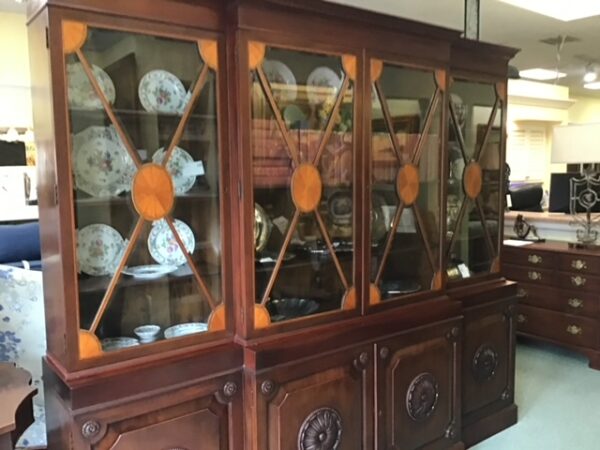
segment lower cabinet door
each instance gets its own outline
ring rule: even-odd
[[[461,320],[457,319],[402,334],[377,344],[377,387],[378,449],[392,450],[445,449],[461,446],[460,442],[460,356]]]
[[[254,450],[368,450],[373,448],[372,415],[373,408],[372,397],[372,346],[366,346],[325,356],[247,376],[255,388],[248,399],[256,404],[256,414],[252,421],[254,425],[249,432],[250,448]],[[246,414],[251,414],[248,408]]]
[[[199,386],[175,391],[169,394],[113,406],[99,411],[76,416],[74,423],[76,428],[73,432],[75,444],[73,449],[118,450],[235,450],[241,448],[243,431],[241,427],[241,374],[229,378],[213,380]],[[237,431],[230,431],[230,420],[240,415]]]

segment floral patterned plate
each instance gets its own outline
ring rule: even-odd
[[[307,80],[307,91],[309,103],[313,105],[319,105],[325,103],[326,101],[334,99],[342,83],[341,79],[331,68],[323,66],[317,68],[310,73]]]
[[[194,162],[194,160],[190,154],[179,147],[176,146],[167,164],[167,168],[173,179],[176,194],[184,194],[192,188],[196,180],[196,176],[184,176],[184,168]],[[161,148],[154,154],[152,159],[155,164],[162,164],[165,154],[165,148]]]
[[[93,109],[103,109],[102,102],[94,90],[90,81],[85,72],[81,63],[67,64],[68,94],[69,105],[73,107]],[[110,104],[114,104],[116,97],[116,93],[114,84],[112,80],[106,72],[96,65],[92,65],[92,71],[102,91],[106,97]]]
[[[202,322],[192,322],[188,323],[180,324],[167,328],[164,332],[165,339],[170,339],[196,333],[207,332],[208,328],[207,324]]]
[[[266,76],[273,90],[273,94],[278,104],[283,102],[290,103],[296,100],[297,94],[297,82],[293,73],[289,67],[281,61],[273,60],[264,60],[263,67]]]
[[[162,70],[153,70],[144,75],[140,82],[138,89],[138,94],[142,105],[145,110],[149,112],[172,114],[181,113],[183,104],[185,103],[187,92],[183,84],[176,76],[169,72]]]
[[[77,231],[77,250],[79,266],[80,271],[93,276],[104,276],[114,274],[117,268],[125,248],[125,241],[117,230],[105,224],[91,224]]]
[[[73,137],[73,169],[76,188],[94,197],[116,196],[125,191],[130,191],[135,169],[134,164],[113,127],[102,127],[94,126],[86,129]]]
[[[116,337],[114,338],[106,338],[101,341],[103,351],[108,352],[141,345],[138,339],[129,337]]]
[[[153,223],[152,229],[148,238],[148,249],[153,259],[159,264],[179,266],[184,265],[187,261],[185,256],[178,244],[169,226],[165,220],[161,220]],[[189,254],[194,252],[195,246],[195,238],[192,230],[187,224],[180,220],[175,219],[175,227]]]

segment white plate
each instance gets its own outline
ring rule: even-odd
[[[331,68],[323,66],[324,67],[319,67],[312,71],[307,80],[308,96],[309,103],[313,105],[318,105],[323,103],[328,100],[333,100],[340,88],[342,83],[341,79]]]
[[[77,250],[79,266],[80,271],[93,276],[101,276],[112,275],[116,270],[125,249],[125,241],[117,230],[105,224],[91,224],[77,231]]]
[[[94,109],[103,109],[102,102],[94,90],[90,81],[85,72],[81,63],[67,64],[68,92],[69,106],[74,107]],[[109,103],[114,104],[116,97],[116,90],[113,82],[106,72],[96,65],[92,65],[92,71],[96,80]]]
[[[188,176],[184,175],[186,166],[194,163],[193,157],[187,152],[179,147],[175,147],[167,164],[167,169],[172,176],[176,194],[184,194],[192,188],[195,182],[196,178],[195,176]],[[161,148],[154,154],[152,159],[155,164],[162,164],[165,154],[165,148]]]
[[[158,263],[162,265],[169,265],[180,266],[186,264],[187,260],[176,240],[168,224],[164,219],[153,223],[152,229],[148,238],[148,249],[153,259]],[[175,219],[175,227],[189,254],[194,252],[195,246],[195,237],[190,227],[182,221]]]
[[[187,92],[183,84],[176,76],[169,72],[162,70],[153,70],[144,75],[140,82],[138,89],[139,98],[144,109],[149,112],[153,112],[169,114],[176,114],[182,112],[182,107],[185,103]]]
[[[130,267],[123,269],[122,273],[133,277],[137,279],[143,279],[148,280],[160,278],[173,272],[177,270],[177,267],[173,265],[166,265],[157,264],[153,265],[146,265],[136,266]]]
[[[165,339],[170,339],[179,337],[191,334],[200,333],[208,331],[208,326],[206,323],[198,322],[193,322],[189,323],[179,324],[166,329],[164,332]]]
[[[101,341],[102,346],[102,350],[106,352],[127,348],[140,345],[139,340],[135,338],[127,337],[117,337],[115,338],[106,338]]]
[[[275,98],[278,104],[285,102],[292,102],[296,100],[297,94],[297,82],[293,73],[289,67],[281,61],[273,60],[265,60],[263,64],[263,69],[272,89]]]
[[[74,177],[76,187],[87,194],[97,197],[114,196],[130,190],[136,167],[113,127],[102,127],[94,126],[86,129],[73,137],[73,152],[72,156]]]

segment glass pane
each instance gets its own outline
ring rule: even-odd
[[[86,40],[80,50],[66,55],[75,207],[78,242],[80,325],[83,330],[91,330],[101,342],[105,352],[168,338],[206,331],[211,313],[221,301],[221,248],[216,90],[216,74],[201,58],[203,41],[185,41],[88,27]],[[143,194],[154,199],[170,203],[155,217],[144,214],[132,196],[134,178],[140,169],[152,163],[157,167],[165,165],[167,182],[162,188],[155,184]],[[172,222],[189,257],[182,252],[179,240],[173,234],[168,222]],[[138,329],[146,325],[157,326]],[[174,192],[169,194],[171,184]]]
[[[353,99],[353,84],[342,69],[342,57],[271,48],[267,48],[265,58],[251,74],[252,117],[251,121],[255,210],[256,299],[266,305],[273,323],[342,308],[343,299],[352,282],[353,272]],[[274,271],[281,253],[282,257],[281,267]]]
[[[385,64],[381,78],[374,84],[372,106],[372,190],[371,225],[372,258],[371,263],[371,281],[379,287],[383,300],[431,289],[434,276],[439,270],[440,188],[440,163],[442,127],[442,115],[441,94],[437,89],[433,72],[404,68]],[[419,189],[417,197],[408,204],[404,204],[397,187],[397,180],[401,173],[409,165],[417,166]],[[393,139],[398,147],[399,154],[395,151]],[[403,207],[401,217],[395,216]]]

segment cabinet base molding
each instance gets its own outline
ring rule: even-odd
[[[513,404],[491,415],[487,416],[476,422],[464,426],[462,431],[463,441],[466,447],[469,448],[517,423],[518,415],[518,410],[517,406]]]

